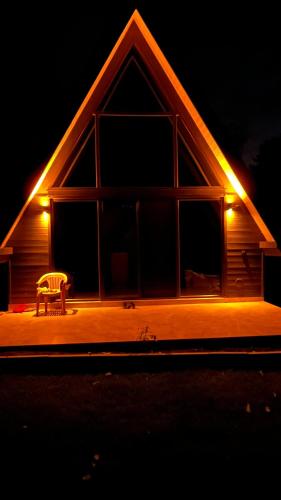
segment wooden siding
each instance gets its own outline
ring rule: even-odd
[[[257,297],[262,295],[262,253],[259,247],[259,241],[263,239],[263,236],[247,210],[242,204],[233,208],[233,213],[231,219],[226,215],[225,221],[226,225],[226,258],[225,295],[228,297],[240,296]]]
[[[11,260],[11,280],[10,303],[29,303],[35,301],[36,291],[36,282],[40,276],[49,271],[49,252],[48,229],[48,220],[44,220],[43,215],[44,209],[38,205],[38,201],[34,200],[28,208],[24,216],[15,230],[12,237],[9,241],[9,246],[13,247],[13,254]]]

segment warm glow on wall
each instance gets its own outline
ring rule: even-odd
[[[41,220],[43,224],[47,224],[49,221],[49,215],[50,217],[48,210],[47,212],[46,210],[42,212],[41,216]]]
[[[228,221],[231,221],[232,220],[234,215],[234,212],[231,206],[230,208],[228,208],[226,212]]]

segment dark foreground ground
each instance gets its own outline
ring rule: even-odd
[[[109,489],[114,489],[117,496],[131,487],[132,497],[157,489],[159,493],[172,488],[174,494],[171,498],[196,498],[204,488],[210,493],[226,487],[226,497],[239,485],[241,494],[267,482],[267,489],[279,487],[281,448],[281,370],[271,365],[219,367],[194,366],[161,368],[154,371],[142,369],[125,373],[118,369],[97,373],[83,369],[82,360],[80,369],[62,371],[57,369],[11,371],[0,365],[0,425],[1,469],[0,488],[8,484],[10,494],[1,498],[10,498],[11,491],[16,485],[23,492],[40,496],[43,491],[50,486],[62,487],[65,493],[71,488],[80,490],[78,498],[97,498],[106,497]],[[174,493],[183,487],[185,494]],[[197,494],[191,494],[195,487]]]

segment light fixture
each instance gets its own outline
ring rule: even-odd
[[[237,203],[229,202],[230,203],[226,203],[226,209],[227,211],[235,209],[240,207],[241,206]]]
[[[39,203],[41,207],[45,208],[49,208],[50,204],[50,202],[48,196],[41,196],[39,200]]]
[[[235,210],[236,209],[240,207],[239,203],[234,203],[234,196],[228,195],[225,199],[226,203],[225,204],[226,213],[228,221],[230,221],[234,218]]]

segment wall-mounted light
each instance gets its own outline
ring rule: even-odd
[[[44,208],[48,208],[50,206],[50,202],[48,196],[41,196],[39,200],[39,202],[40,206]]]
[[[41,223],[44,225],[48,224],[50,216],[49,211],[50,205],[50,201],[48,197],[49,196],[40,196],[39,199],[39,204],[41,208],[42,206],[42,211],[40,215]]]
[[[239,208],[241,206],[237,203],[226,203],[226,210],[231,210]]]
[[[227,217],[229,221],[230,220],[233,219],[235,210],[241,206],[237,203],[234,203],[234,197],[230,195],[227,195],[225,199],[226,203],[225,205]]]

